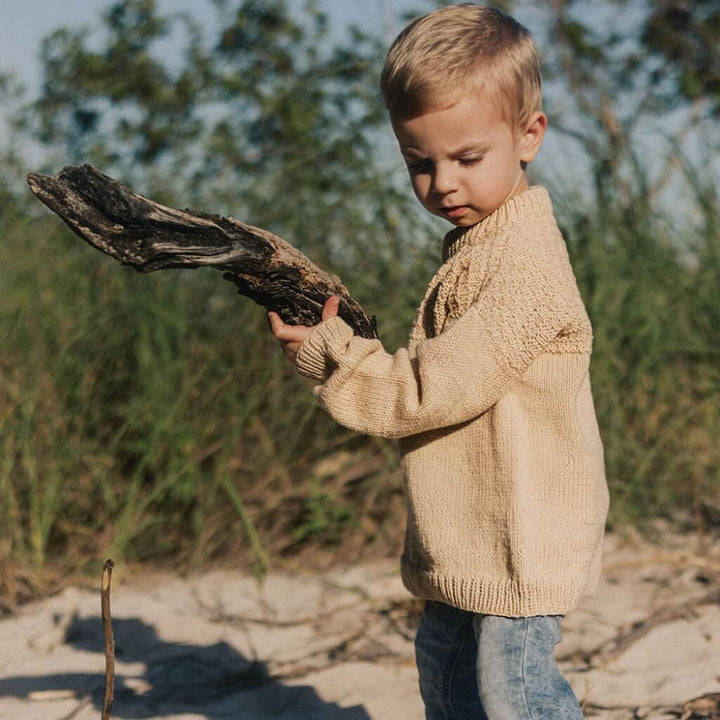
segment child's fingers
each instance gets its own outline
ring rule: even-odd
[[[283,323],[278,314],[270,310],[267,314],[267,320],[274,335],[277,327],[278,327],[278,323]]]
[[[283,341],[293,339],[288,336],[288,332],[291,332],[292,326],[285,325],[278,313],[270,311],[267,315],[272,333],[276,339]]]
[[[327,299],[324,305],[321,316],[323,321],[327,320],[333,317],[337,316],[340,300],[339,296],[333,295]]]

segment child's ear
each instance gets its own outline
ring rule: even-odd
[[[543,141],[547,125],[547,117],[543,112],[537,111],[531,117],[525,129],[520,138],[520,149],[521,153],[520,158],[522,162],[527,163],[531,162],[537,154]]]

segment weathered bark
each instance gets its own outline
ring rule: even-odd
[[[301,252],[282,239],[262,229],[244,224],[230,217],[172,209],[134,193],[120,183],[89,165],[66,167],[54,177],[28,173],[27,180],[32,192],[77,234],[94,247],[141,272],[149,272],[169,268],[194,268],[206,266],[224,271],[224,278],[236,284],[240,292],[266,308],[278,312],[285,322],[309,326],[319,323],[324,302],[332,294],[340,296],[339,314],[361,337],[377,338],[374,318],[370,319],[336,276],[331,275],[315,265]]]

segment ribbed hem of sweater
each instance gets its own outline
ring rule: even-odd
[[[403,560],[401,570],[403,583],[410,593],[423,599],[441,602],[475,613],[511,617],[526,617],[538,615],[566,615],[576,607],[583,595],[595,591],[599,577],[595,576],[588,581],[584,574],[575,581],[554,582],[550,579],[521,582],[509,580],[494,581],[472,577],[453,577],[443,573],[419,570],[410,566]]]
[[[467,248],[482,242],[483,237],[490,233],[496,234],[500,229],[509,227],[519,218],[526,219],[533,216],[544,217],[552,214],[552,202],[548,192],[543,186],[534,186],[523,192],[510,198],[492,213],[475,225],[468,227],[457,227],[446,234],[443,245],[443,260],[447,260]]]
[[[324,382],[332,373],[335,368],[335,364],[328,355],[328,347],[345,347],[353,337],[353,330],[341,318],[336,316],[321,323],[305,338],[298,351],[295,361],[298,372],[302,375],[318,381]]]

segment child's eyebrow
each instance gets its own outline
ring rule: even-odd
[[[485,142],[477,141],[479,142],[469,143],[460,147],[452,152],[451,155],[456,156],[474,152],[477,153],[482,153],[487,152],[488,146]]]
[[[488,144],[482,141],[468,143],[458,148],[453,150],[448,153],[448,157],[457,157],[469,153],[477,153],[482,154],[486,152],[488,148]],[[418,149],[411,147],[401,148],[401,153],[405,156],[411,156],[415,159],[429,159],[428,155]]]

